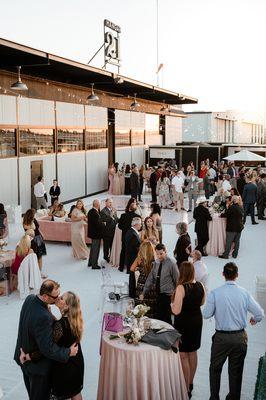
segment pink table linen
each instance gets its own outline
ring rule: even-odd
[[[111,251],[110,260],[110,264],[114,267],[119,267],[120,257],[121,250],[122,244],[122,232],[118,227],[118,225],[117,224],[115,231],[112,247]]]
[[[99,375],[97,400],[187,400],[188,396],[182,369],[179,353],[175,353],[171,350],[167,351],[160,348],[143,343],[137,345],[127,344],[123,338],[113,340],[109,340],[110,332],[104,332],[102,342],[102,351]]]
[[[209,228],[209,242],[208,242],[206,247],[206,251],[208,255],[217,256],[223,254],[223,253],[225,249],[226,235],[226,218],[221,218],[218,213],[214,213],[212,216],[212,221],[209,221],[208,230]]]

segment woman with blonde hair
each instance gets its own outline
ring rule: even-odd
[[[144,241],[140,246],[137,258],[132,265],[130,269],[131,272],[138,272],[139,274],[136,289],[136,295],[135,304],[144,303],[151,308],[150,309],[146,316],[153,317],[154,313],[154,309],[156,304],[156,297],[155,286],[143,300],[139,300],[139,296],[143,293],[144,286],[148,276],[152,269],[155,258],[155,251],[153,246],[150,241]]]
[[[25,234],[20,240],[17,246],[16,247],[15,259],[13,263],[12,262],[11,270],[13,275],[17,276],[21,263],[26,256],[31,253],[33,253],[33,251],[31,248],[31,239],[29,235]],[[16,286],[16,282],[14,282],[18,279],[14,279],[13,286]]]
[[[187,387],[189,397],[191,397],[191,393],[193,389],[193,381],[197,366],[197,351],[200,347],[201,343],[202,321],[202,316],[200,307],[205,303],[205,289],[201,282],[196,282],[194,266],[191,262],[186,261],[181,263],[179,270],[180,275],[178,280],[173,302],[171,305],[172,311],[175,316],[174,326],[182,336],[182,340],[179,346],[181,360],[183,372]]]
[[[154,227],[154,222],[152,218],[148,216],[148,217],[145,218],[144,223],[144,228],[141,233],[141,240],[144,241],[148,241],[152,243],[155,247],[159,242],[159,233],[155,226]]]
[[[81,199],[78,199],[75,207],[71,213],[71,240],[73,255],[75,258],[83,260],[88,259],[89,253],[85,240],[85,227],[87,224],[87,220],[86,211],[83,203]]]
[[[25,231],[32,230],[34,231],[34,236],[31,242],[31,247],[34,252],[37,256],[39,268],[41,272],[41,275],[43,279],[47,278],[47,275],[43,274],[42,271],[42,257],[47,254],[46,249],[46,247],[41,233],[39,229],[39,224],[35,217],[35,209],[31,208],[32,209],[28,209],[24,215],[23,220],[23,227]]]
[[[65,400],[69,399],[74,400],[82,400],[82,396],[81,392],[83,388],[84,368],[84,361],[80,343],[83,335],[83,321],[79,298],[75,293],[68,291],[61,296],[56,300],[55,304],[59,309],[62,316],[61,319],[55,321],[53,327],[53,341],[60,347],[71,347],[75,342],[78,347],[78,351],[75,357],[70,357],[66,363],[62,363],[54,361],[52,362],[51,375],[51,390],[52,398],[60,400]],[[26,355],[22,350],[20,359],[34,362],[41,359],[44,356],[38,351]]]

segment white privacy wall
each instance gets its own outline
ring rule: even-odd
[[[60,153],[58,155],[58,179],[59,185],[61,189],[61,193],[60,200],[63,201],[68,201],[68,200],[80,197],[85,196],[85,150],[80,152]]]
[[[132,162],[136,164],[139,167],[144,164],[144,156],[145,152],[144,151],[144,147],[142,146],[135,146],[133,147],[132,148]]]
[[[131,165],[132,161],[133,163],[134,161],[131,156],[132,149],[131,146],[127,146],[125,147],[117,147],[115,150],[115,161],[119,163],[119,167],[121,167],[124,162]]]
[[[87,194],[103,191],[108,188],[108,152],[107,148],[102,150],[91,150],[86,152],[86,157],[87,179]]]
[[[0,124],[7,125],[15,125],[17,124],[16,113],[16,97],[14,96],[0,95]]]
[[[45,189],[49,194],[49,189],[52,184],[52,182],[56,175],[55,168],[55,154],[50,154],[52,155],[38,156],[39,155],[34,156],[20,157],[19,160],[19,165],[20,187],[20,203],[22,207],[23,214],[27,209],[31,207],[31,161],[43,160],[43,173]],[[48,195],[48,200],[50,200],[49,197]]]
[[[6,159],[0,159],[0,203],[3,203],[5,205],[18,205],[18,196],[17,173],[17,158],[8,158]]]
[[[51,126],[53,127],[55,125],[55,121],[54,102],[52,101],[27,98],[26,98],[18,98],[19,111],[18,114],[18,122],[20,125]]]

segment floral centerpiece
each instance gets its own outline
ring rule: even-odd
[[[4,239],[0,239],[0,252],[3,252],[3,249],[6,245],[7,247],[7,243]]]
[[[212,206],[213,212],[216,213],[220,213],[224,211],[224,206],[218,203],[213,203]]]
[[[150,309],[150,307],[149,307],[144,304],[139,304],[132,310],[128,310],[127,313],[127,317],[131,317],[133,319],[132,322],[132,326],[129,332],[124,333],[126,334],[110,335],[110,339],[114,339],[124,337],[127,343],[137,345],[146,332],[144,325],[141,320]]]

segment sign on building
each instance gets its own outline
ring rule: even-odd
[[[118,72],[119,74],[119,69],[121,65],[120,62],[121,61],[120,56],[120,39],[119,35],[121,32],[121,28],[117,25],[110,21],[106,19],[104,21],[104,66],[106,66],[106,64],[110,64],[114,65],[118,67]]]

